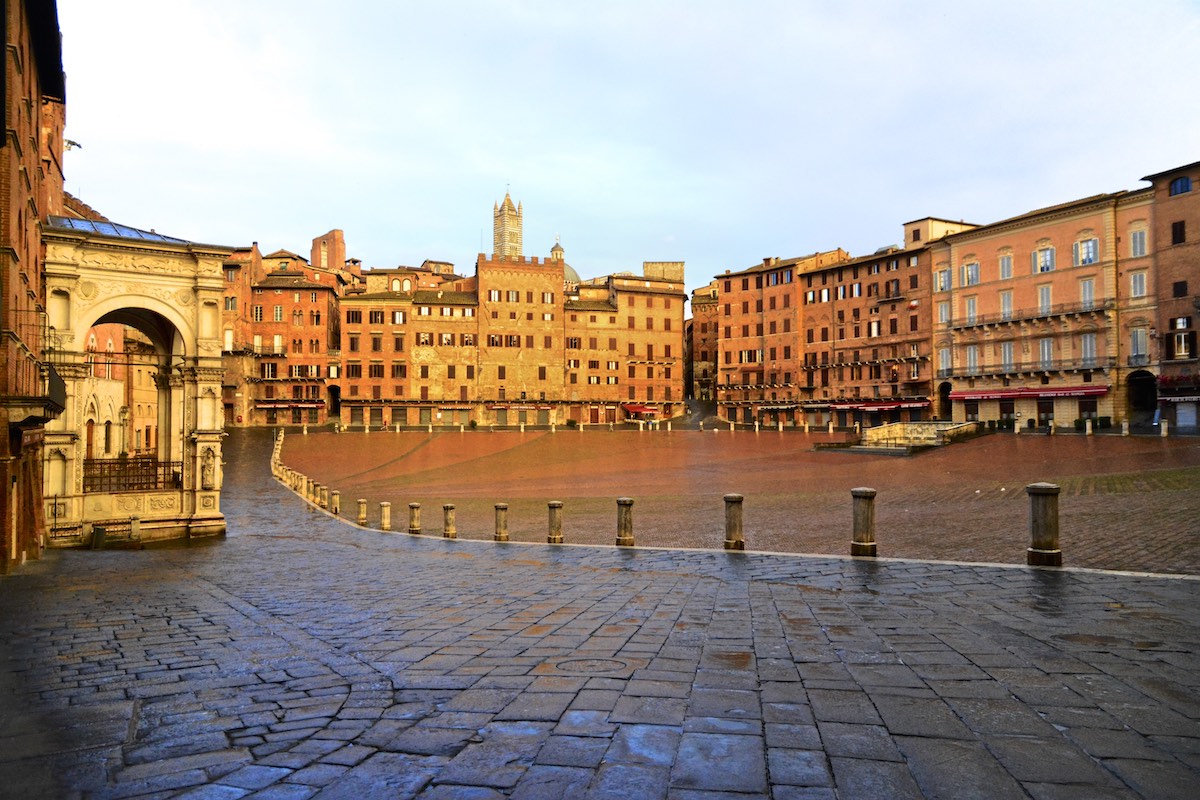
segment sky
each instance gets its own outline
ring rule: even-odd
[[[58,0],[67,84],[67,138],[80,144],[65,154],[66,189],[114,221],[204,243],[309,253],[312,239],[335,227],[344,230],[349,255],[370,268],[444,260],[471,276],[476,254],[492,250],[492,209],[508,193],[524,207],[524,255],[546,257],[559,236],[567,259],[584,278],[640,269],[642,261],[684,261],[689,290],[774,255],[785,258],[842,247],[856,257],[902,241],[902,224],[928,215],[983,224],[1077,198],[1146,186],[1141,177],[1200,160],[1200,1],[1188,0],[1113,1],[809,2],[610,0],[604,3],[356,0]]]

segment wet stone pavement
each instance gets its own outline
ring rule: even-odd
[[[361,530],[313,509],[269,477],[270,438],[265,432],[236,431],[227,439],[226,540],[202,546],[139,551],[55,552],[0,582],[0,797],[393,798],[919,798],[1193,798],[1200,783],[1200,584],[1196,579],[893,561],[446,540]]]

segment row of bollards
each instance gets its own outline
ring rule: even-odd
[[[1062,554],[1059,544],[1059,486],[1047,483],[1033,483],[1025,487],[1030,500],[1030,545],[1027,550],[1027,564],[1033,566],[1062,566]],[[877,557],[877,543],[875,539],[875,502],[877,491],[866,486],[851,489],[853,519],[850,552],[852,556]],[[276,439],[271,463],[273,475],[314,505],[340,515],[340,494],[281,464],[279,458],[284,433],[280,430]],[[724,550],[745,551],[743,524],[743,494],[725,494],[725,531]],[[617,525],[615,546],[635,547],[632,511],[635,499],[621,496],[617,501]],[[547,544],[563,544],[562,501],[549,501],[548,506]],[[494,542],[510,542],[508,526],[508,503],[496,503]],[[455,504],[443,504],[442,537],[449,539],[457,539],[456,510]],[[410,502],[407,533],[422,534],[421,503]],[[381,531],[392,530],[391,502],[379,502]],[[358,498],[356,522],[364,527],[368,524],[367,499]]]
[[[1059,518],[1058,497],[1062,488],[1053,484],[1040,482],[1027,485],[1026,492],[1030,499],[1030,545],[1027,551],[1027,564],[1031,566],[1061,566],[1063,561],[1059,541]],[[877,555],[877,544],[875,540],[875,518],[874,503],[877,492],[873,488],[859,487],[851,490],[853,501],[853,524],[851,548],[851,556],[873,557]]]

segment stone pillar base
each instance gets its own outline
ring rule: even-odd
[[[628,546],[630,547],[635,546],[635,542],[634,537],[630,536],[626,537],[617,537],[616,542],[615,541],[616,546]]]
[[[726,550],[745,551],[745,542],[741,540],[734,540],[726,539],[724,542],[724,547]]]
[[[877,544],[873,542],[866,543],[862,542],[851,542],[851,555],[856,556],[877,557]]]
[[[556,535],[548,535],[547,542],[549,544],[564,544],[564,538],[562,534],[558,534]]]
[[[1031,547],[1027,549],[1027,565],[1032,566],[1062,566],[1062,550],[1038,550]]]

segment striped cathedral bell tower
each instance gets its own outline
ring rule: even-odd
[[[495,258],[522,258],[522,209],[520,205],[514,206],[510,196],[507,192],[502,203],[494,207],[494,238],[493,253]]]

